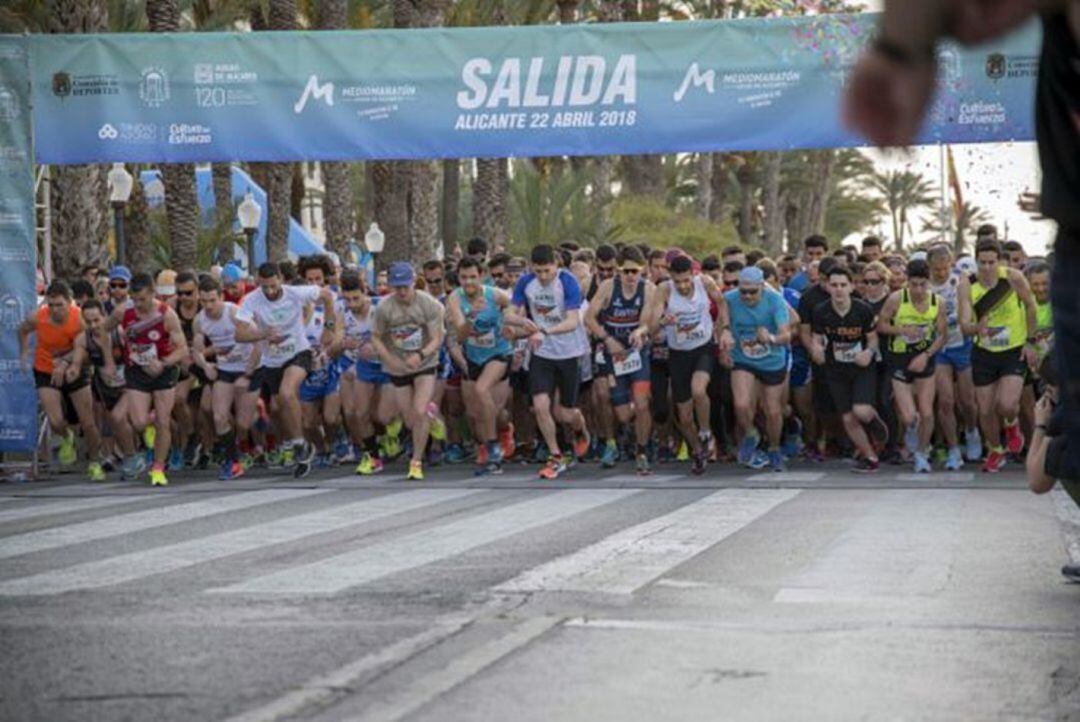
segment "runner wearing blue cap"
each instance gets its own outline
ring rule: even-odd
[[[413,449],[407,479],[420,481],[424,478],[422,461],[433,424],[442,423],[433,401],[439,361],[439,351],[443,344],[445,333],[443,306],[431,295],[414,287],[415,276],[412,266],[406,262],[395,262],[390,267],[387,280],[393,292],[381,301],[375,311],[375,331],[372,341],[384,369],[388,373],[397,407],[401,410],[412,433]]]
[[[775,472],[785,469],[780,447],[783,424],[784,393],[788,374],[787,350],[791,340],[791,328],[788,304],[780,293],[766,286],[762,269],[752,266],[741,270],[737,288],[724,294],[730,314],[731,328],[723,333],[729,337],[733,367],[731,378],[737,427],[742,435],[738,453],[739,464],[762,469],[767,463]],[[754,422],[759,406],[763,409],[768,447],[767,457],[759,451],[760,438]]]

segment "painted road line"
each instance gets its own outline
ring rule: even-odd
[[[481,672],[517,650],[521,649],[561,623],[561,619],[557,617],[538,617],[523,621],[506,634],[488,643],[459,655],[437,671],[416,680],[386,698],[377,700],[360,714],[349,718],[360,722],[396,722],[407,718],[448,692],[466,682]]]
[[[545,492],[540,496],[403,537],[364,547],[310,564],[266,575],[213,591],[225,593],[297,594],[333,594],[399,572],[412,569],[457,555],[515,534],[549,524],[641,492],[637,490],[581,490]]]
[[[790,489],[728,489],[713,493],[672,512],[614,534],[592,545],[529,570],[495,589],[504,592],[570,591],[629,595],[757,520],[781,504],[797,496],[801,491]]]
[[[120,536],[172,524],[186,522],[223,513],[233,512],[267,504],[294,500],[327,492],[331,490],[299,490],[283,489],[233,493],[227,496],[111,516],[86,522],[67,525],[4,538],[0,543],[0,559]]]
[[[126,496],[113,496],[88,498],[68,499],[61,501],[50,501],[22,508],[6,508],[0,511],[0,523],[17,521],[44,516],[84,511],[118,505],[138,502],[156,498],[152,495],[128,495]],[[35,501],[42,500],[47,497],[35,497]]]
[[[934,473],[901,473],[896,475],[897,481],[905,483],[966,483],[974,481],[976,475],[971,472],[936,472]]]
[[[959,543],[959,532],[970,490],[937,489],[931,490],[891,490],[875,494],[862,516],[858,518],[791,584],[779,590],[773,600],[779,603],[864,603],[875,600],[934,595],[947,585]]]
[[[819,481],[826,476],[826,472],[766,472],[753,475],[747,478],[747,481],[756,482],[799,483],[811,483]]]
[[[387,495],[260,524],[184,542],[167,545],[25,577],[0,582],[0,595],[14,596],[56,594],[79,589],[97,588],[131,581],[293,541],[481,493],[473,490],[417,490]]]

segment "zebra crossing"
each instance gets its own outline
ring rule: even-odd
[[[462,488],[390,490],[286,489],[156,498],[154,507],[133,509],[127,504],[152,497],[93,497],[42,502],[15,510],[3,505],[0,520],[0,598],[44,596],[138,584],[203,565],[255,552],[256,556],[231,583],[199,590],[218,599],[230,595],[336,595],[403,572],[437,564],[522,534],[548,535],[557,523],[572,520],[586,527],[590,514],[612,509],[617,504],[640,504],[657,491],[642,489],[499,490]],[[669,512],[589,541],[581,549],[524,572],[493,590],[505,593],[551,590],[630,594],[799,495],[798,489],[728,489],[691,491],[692,499]],[[94,549],[94,544],[104,544],[104,553],[73,564],[47,554],[74,548]],[[319,558],[304,557],[281,568],[277,551],[320,546]],[[209,521],[218,523],[178,542],[176,532]],[[20,532],[17,526],[28,518],[46,527]],[[333,533],[344,533],[344,538],[321,545]],[[262,521],[260,514],[269,510],[273,519]],[[157,531],[172,531],[157,542]],[[247,514],[235,527],[229,522]],[[269,567],[260,558],[275,558]]]

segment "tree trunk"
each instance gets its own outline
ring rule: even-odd
[[[754,179],[754,173],[748,160],[737,170],[737,178],[740,189],[740,206],[738,228],[738,234],[743,245],[750,245],[753,241]]]
[[[442,162],[443,177],[442,192],[442,211],[440,224],[442,241],[448,253],[458,242],[461,161],[457,159],[447,159]]]
[[[709,153],[699,153],[696,160],[696,181],[695,212],[698,217],[709,221],[712,198],[713,155]]]
[[[216,259],[219,264],[223,264],[233,259],[234,253],[233,225],[235,218],[235,208],[232,198],[232,184],[231,179],[232,167],[230,163],[217,162],[212,164],[212,181],[215,204],[215,229],[218,234],[218,246],[216,250]]]
[[[348,246],[353,237],[353,228],[355,221],[355,213],[350,180],[350,168],[348,163],[326,161],[320,163],[324,188],[323,207],[324,228],[327,248],[344,258],[348,251]],[[318,23],[320,29],[341,30],[348,28],[348,0],[319,0]]]
[[[439,255],[440,248],[439,229],[439,187],[441,168],[437,161],[414,162],[409,181],[409,206],[410,232],[412,243],[412,261],[418,265]]]
[[[623,175],[626,182],[627,190],[631,195],[644,196],[662,200],[665,194],[664,179],[662,164],[662,156],[657,154],[646,155],[622,156]]]
[[[477,159],[476,163],[477,171],[476,178],[473,188],[473,224],[474,234],[488,242],[490,246],[505,245],[507,238],[507,193],[508,163],[507,159]]]
[[[290,217],[299,224],[303,226],[303,218],[304,202],[306,195],[306,187],[304,163],[291,163],[290,198]]]
[[[107,200],[106,167],[89,165],[72,166],[53,166],[50,171],[51,212],[53,241],[53,271],[56,278],[68,279],[76,277],[81,267],[89,263],[107,265],[109,256],[107,238],[111,216]],[[51,33],[101,33],[108,29],[108,5],[106,0],[48,0],[46,6],[47,30]]]
[[[385,265],[398,260],[411,260],[411,253],[408,222],[408,200],[406,192],[399,192],[401,188],[408,188],[410,171],[408,162],[379,161],[369,163],[372,169],[374,218],[385,235],[385,246],[380,258],[380,264]]]
[[[727,219],[728,174],[727,163],[727,156],[722,153],[712,153],[711,195],[708,213],[708,217],[711,222],[717,224],[723,224]]]
[[[161,164],[160,169],[165,190],[166,208],[172,263],[176,268],[183,269],[193,268],[197,262],[199,213],[194,164]],[[146,0],[146,11],[149,28],[153,32],[178,32],[181,28],[181,13],[177,0]]]
[[[128,264],[132,272],[152,272],[153,257],[149,236],[149,207],[147,203],[144,188],[136,172],[136,179],[133,185],[132,194],[126,207],[125,222],[125,234],[128,259]]]
[[[763,246],[766,253],[770,256],[776,256],[782,248],[784,224],[784,210],[781,202],[780,181],[781,167],[783,155],[780,151],[772,151],[764,154],[764,178],[763,182],[764,232]]]
[[[293,169],[291,163],[270,163],[266,165],[267,219],[267,256],[270,261],[279,262],[287,259]],[[296,0],[269,0],[268,8],[267,29],[271,31],[285,31],[298,29]],[[254,21],[261,16],[261,11],[257,12],[253,8]]]
[[[198,231],[199,227],[197,194],[193,164],[163,164],[160,168],[162,180],[165,190],[165,206],[172,263],[176,269],[185,270],[194,268],[197,263]]]
[[[105,171],[102,167],[93,165],[72,165],[52,167],[50,195],[52,221],[54,277],[62,279],[77,278],[82,267],[89,264],[107,265],[108,253],[105,234],[101,233],[103,217],[108,222],[109,215],[100,203],[100,197],[107,184]]]

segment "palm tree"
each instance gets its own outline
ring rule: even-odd
[[[288,236],[292,205],[293,163],[268,163],[263,166],[265,185],[268,197],[267,230],[267,259],[272,262],[280,262],[287,259],[288,247]],[[270,31],[296,30],[298,26],[298,17],[296,0],[269,0],[265,26]],[[261,8],[252,7],[253,20],[261,20]],[[263,24],[253,22],[253,27]]]
[[[903,250],[905,233],[910,230],[909,214],[921,208],[933,207],[938,201],[934,186],[920,174],[912,171],[887,171],[875,173],[867,179],[866,186],[880,195],[891,219],[893,234],[898,252]]]
[[[969,236],[973,235],[978,226],[991,220],[991,215],[983,209],[966,201],[961,205],[959,212],[950,213],[944,219],[940,214],[931,219],[924,221],[920,231],[937,234],[942,239],[951,237],[954,252],[958,254],[966,250]]]
[[[183,269],[194,267],[197,260],[197,242],[199,227],[199,215],[194,164],[162,164],[161,169],[162,180],[165,187],[166,208],[173,261],[176,266]],[[147,0],[146,10],[150,31],[155,32],[178,32],[181,28],[181,15],[178,0]]]
[[[325,161],[319,164],[324,186],[323,213],[327,248],[344,257],[348,249],[348,245],[352,238],[354,225],[354,207],[352,202],[349,163]],[[348,0],[320,0],[318,8],[318,25],[320,29],[339,30],[348,28]]]
[[[108,257],[107,239],[109,216],[106,211],[108,194],[105,168],[95,165],[73,165],[52,167],[50,177],[50,197],[53,245],[53,264],[56,277],[73,278],[86,263],[104,264]],[[45,3],[23,2],[21,7],[6,4],[0,17],[6,30],[37,30],[53,33],[83,33],[104,32],[108,26],[108,9],[105,0],[49,0]]]
[[[525,247],[545,243],[552,244],[567,240],[592,245],[607,239],[611,235],[604,217],[606,203],[591,199],[583,192],[590,181],[590,173],[564,168],[557,172],[546,174],[539,172],[530,162],[520,161],[515,164],[513,176],[509,184],[512,228],[515,241]]]

